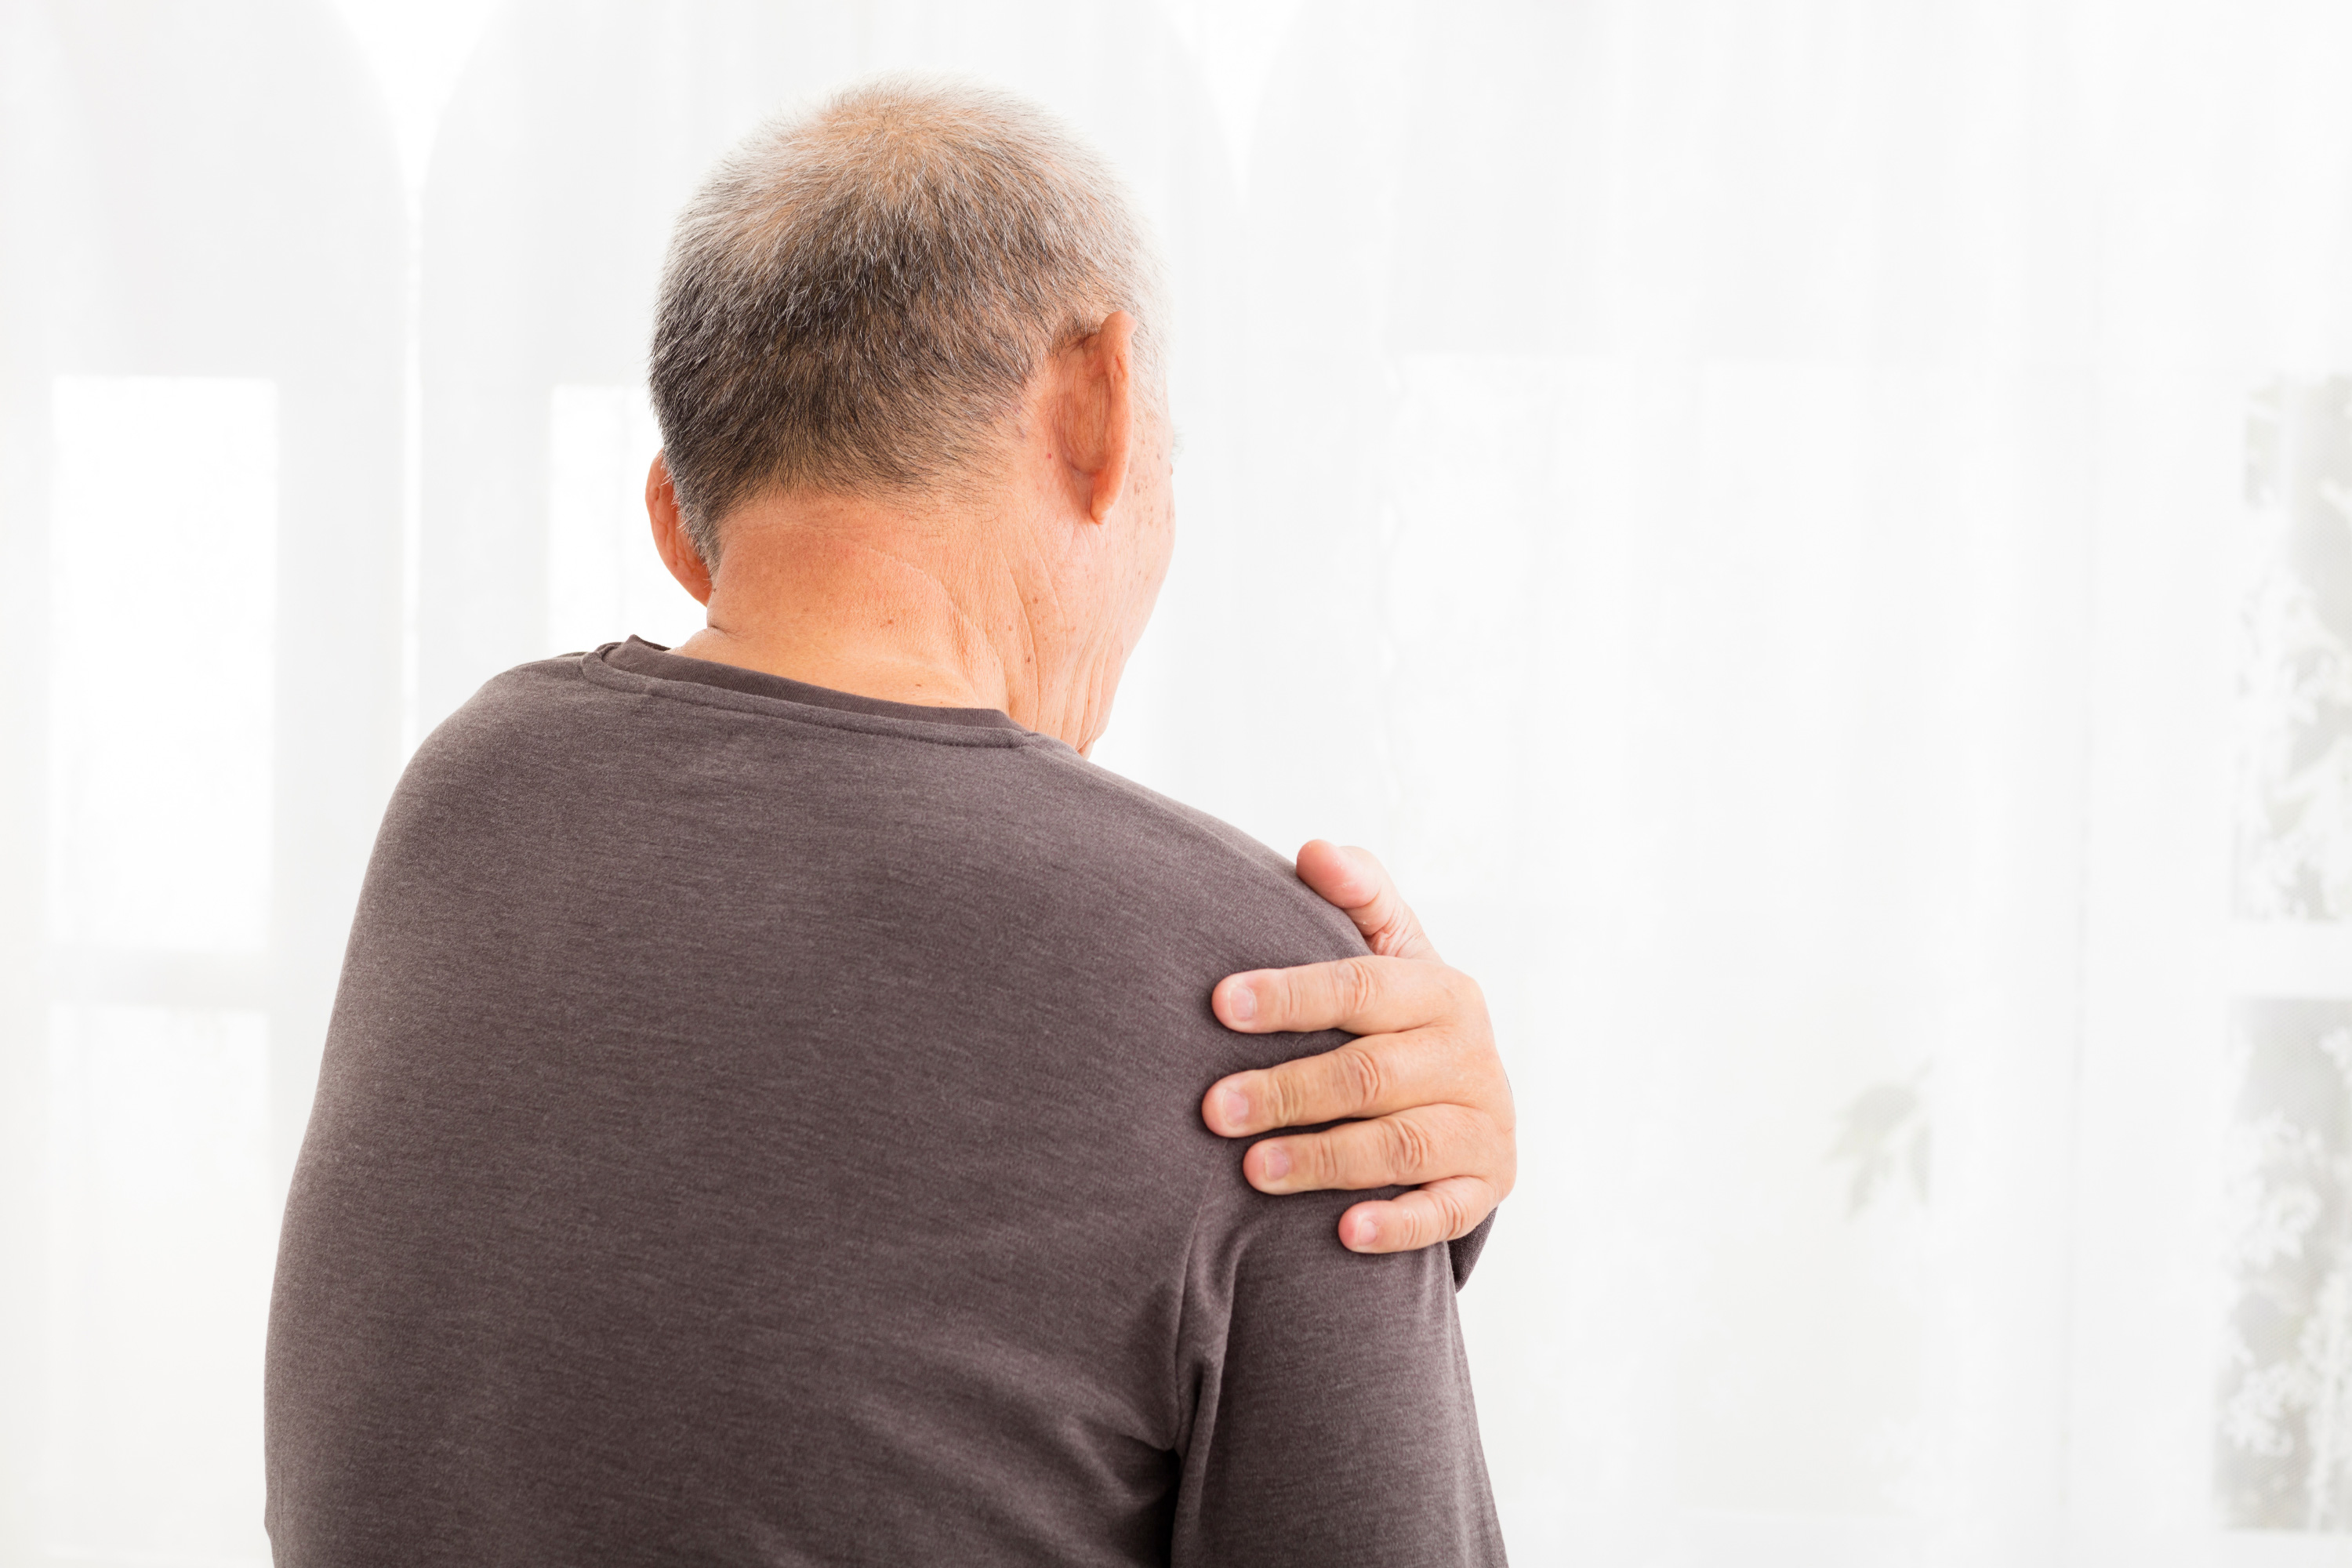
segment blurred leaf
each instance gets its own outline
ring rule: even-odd
[[[1866,1088],[1843,1109],[1842,1127],[1827,1157],[1832,1162],[1853,1160],[1853,1169],[1848,1188],[1849,1215],[1858,1215],[1882,1191],[1899,1168],[1908,1171],[1916,1195],[1924,1203],[1927,1197],[1931,1142],[1925,1104],[1917,1087],[1931,1065],[1924,1062],[1908,1081],[1874,1084]]]

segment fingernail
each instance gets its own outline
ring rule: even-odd
[[[1290,1173],[1291,1162],[1286,1149],[1278,1143],[1265,1145],[1265,1152],[1261,1157],[1261,1172],[1263,1179],[1271,1182],[1280,1181]]]
[[[1352,1246],[1359,1249],[1368,1248],[1376,1243],[1378,1237],[1378,1224],[1370,1215],[1357,1218],[1352,1226]]]
[[[1223,1089],[1221,1098],[1222,1111],[1229,1126],[1238,1129],[1247,1126],[1250,1106],[1248,1097],[1237,1088]]]
[[[1230,1023],[1246,1023],[1254,1020],[1257,1013],[1257,1002],[1253,986],[1244,984],[1232,986],[1228,989],[1225,1011]]]

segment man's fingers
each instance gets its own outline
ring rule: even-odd
[[[1388,1252],[1424,1247],[1473,1230],[1512,1188],[1516,1178],[1515,1111],[1483,996],[1474,980],[1444,964],[1379,861],[1367,852],[1316,839],[1299,850],[1297,874],[1318,895],[1349,914],[1372,952],[1368,957],[1227,975],[1212,992],[1213,1012],[1226,1027],[1244,1033],[1345,1031],[1360,1037],[1324,1054],[1230,1076],[1209,1089],[1202,1105],[1204,1121],[1220,1136],[1243,1137],[1283,1127],[1343,1121],[1322,1132],[1264,1139],[1244,1154],[1244,1172],[1252,1185],[1268,1194],[1401,1186],[1416,1188],[1393,1199],[1357,1204],[1341,1218],[1342,1241],[1358,1251]]]
[[[1386,1253],[1414,1250],[1439,1242],[1459,1238],[1474,1230],[1496,1206],[1499,1196],[1490,1184],[1475,1177],[1454,1177],[1434,1182],[1391,1199],[1360,1203],[1349,1208],[1340,1218],[1339,1232],[1342,1243],[1352,1250],[1364,1253]]]
[[[1245,1033],[1341,1029],[1360,1035],[1397,1032],[1460,1015],[1474,1004],[1483,1014],[1483,1001],[1469,977],[1441,963],[1377,956],[1360,956],[1291,968],[1250,971],[1224,977],[1212,994],[1213,1009],[1226,1026]]]
[[[1374,953],[1388,957],[1435,961],[1439,956],[1381,862],[1370,851],[1355,847],[1341,847],[1318,839],[1301,847],[1297,858],[1297,873],[1318,896],[1349,914]]]
[[[1507,1140],[1489,1117],[1463,1105],[1424,1105],[1368,1121],[1351,1121],[1320,1132],[1265,1140],[1252,1146],[1243,1160],[1245,1178],[1259,1191],[1276,1194],[1315,1190],[1361,1190],[1388,1185],[1415,1185],[1465,1173],[1494,1177],[1500,1187],[1509,1179],[1501,1168],[1512,1161]]]
[[[1489,1110],[1489,1084],[1474,1070],[1483,1063],[1439,1030],[1418,1030],[1398,1035],[1363,1037],[1321,1054],[1229,1076],[1213,1086],[1202,1101],[1203,1120],[1212,1131],[1223,1137],[1239,1137],[1290,1127],[1384,1115],[1424,1105],[1449,1103]]]

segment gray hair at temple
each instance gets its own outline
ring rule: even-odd
[[[746,500],[774,489],[911,497],[950,489],[985,470],[1034,372],[1053,352],[1091,335],[1115,310],[1133,313],[1139,392],[1146,407],[1160,401],[1164,312],[1160,263],[1148,231],[1110,168],[1048,114],[1003,92],[960,83],[892,77],[852,87],[814,110],[764,125],[725,157],[680,216],[664,273],[651,359],[650,387],[682,516],[706,563],[719,561],[720,519]]]

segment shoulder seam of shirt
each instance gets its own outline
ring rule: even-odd
[[[580,677],[594,686],[815,727],[880,735],[929,743],[1002,749],[1049,749],[1065,747],[1063,742],[1034,731],[931,722],[824,708],[694,682],[674,680],[614,668],[591,653],[557,663],[573,664]]]

